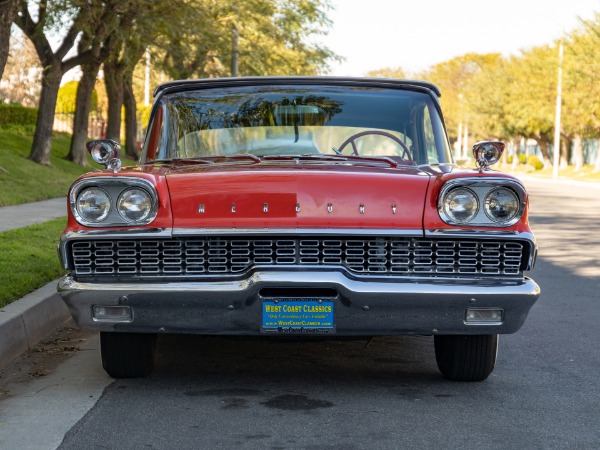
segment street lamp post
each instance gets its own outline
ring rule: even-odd
[[[554,132],[553,155],[553,179],[557,180],[559,175],[560,155],[560,142],[561,120],[562,94],[562,74],[563,52],[563,40],[561,36],[559,44],[557,83],[555,118]]]

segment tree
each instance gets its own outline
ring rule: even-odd
[[[5,66],[8,58],[11,33],[11,26],[16,16],[19,5],[19,0],[0,0],[0,79],[2,78]]]
[[[563,112],[562,121],[565,134],[573,137],[573,149],[575,158],[576,168],[580,168],[583,164],[583,153],[582,138],[597,137],[600,133],[600,14],[596,14],[594,19],[587,21],[582,21],[580,26],[566,36],[563,69]],[[595,170],[600,170],[600,153],[599,151],[595,165]]]
[[[514,133],[527,138],[535,139],[540,147],[544,165],[550,164],[549,144],[553,141],[556,97],[556,87],[557,53],[556,48],[549,45],[545,45],[532,48],[521,55],[510,59],[507,67],[509,83],[507,87],[509,94],[506,105],[507,111],[506,118],[511,121],[509,127]]]
[[[193,14],[192,2],[161,0],[150,2],[143,0],[132,0],[135,13],[125,32],[121,31],[118,35],[114,49],[104,62],[104,78],[108,101],[108,117],[106,137],[120,142],[122,115],[122,108],[125,107],[125,146],[126,154],[133,159],[138,158],[137,147],[137,105],[133,90],[133,83],[132,79],[135,66],[142,57],[148,46],[154,43],[160,33],[166,30],[182,30],[182,23],[186,15]],[[195,26],[196,34],[198,22]]]
[[[470,97],[472,92],[469,87],[473,79],[480,73],[497,63],[501,55],[495,53],[485,54],[469,53],[435,65],[419,75],[419,77],[430,81],[439,86],[442,93],[441,101],[445,115],[447,128],[451,139],[460,139],[460,129],[468,124],[470,133],[475,135],[489,137],[485,131],[476,127],[475,115],[472,110],[473,101]]]
[[[80,48],[76,55],[67,56],[74,47],[78,36],[86,30],[91,37],[101,34],[105,23],[96,20],[98,10],[111,11],[116,9],[116,3],[93,0],[88,2],[81,0],[60,0],[54,1],[40,0],[34,4],[38,6],[35,20],[30,12],[28,0],[20,0],[19,9],[15,22],[33,43],[43,68],[42,83],[36,128],[29,158],[38,163],[49,165],[50,148],[57,95],[63,75],[70,69],[90,61],[99,50],[100,40],[89,40],[87,48]],[[59,28],[67,28],[63,40],[56,50],[51,47],[48,36]]]
[[[85,144],[88,138],[88,128],[91,100],[93,95],[97,77],[101,64],[117,49],[120,37],[126,35],[130,32],[136,14],[139,1],[132,0],[125,2],[120,2],[113,10],[95,10],[100,16],[96,19],[105,25],[94,37],[84,32],[78,45],[80,53],[95,41],[93,57],[87,62],[81,66],[82,75],[77,87],[76,104],[73,127],[73,135],[70,146],[70,150],[66,159],[81,165],[87,165],[86,149]]]
[[[469,107],[472,114],[472,120],[482,137],[491,137],[499,139],[508,139],[516,137],[516,132],[510,119],[506,105],[509,103],[511,78],[508,69],[508,62],[503,58],[498,58],[492,63],[487,65],[485,69],[476,74],[469,83],[468,90]]]
[[[194,0],[192,12],[184,17],[178,28],[165,30],[157,44],[153,58],[170,77],[177,79],[205,77],[220,77],[232,75],[232,60],[237,58],[239,75],[313,75],[326,72],[329,61],[337,59],[336,55],[328,49],[314,43],[313,37],[325,34],[330,24],[327,15],[329,4],[327,0],[290,0],[286,2],[275,0],[252,0],[241,2],[234,0],[222,0],[218,2],[203,0]],[[232,44],[237,34],[237,46]],[[204,32],[198,33],[198,28]]]
[[[133,74],[135,66],[147,48],[151,49],[153,61],[173,78],[229,76],[234,68],[239,68],[239,74],[254,75],[316,74],[326,69],[326,61],[334,55],[328,50],[308,42],[308,37],[322,32],[321,28],[329,25],[324,10],[329,6],[326,0],[294,0],[286,3],[275,0],[252,0],[245,2],[230,0],[215,1],[209,0],[192,0],[175,3],[164,1],[152,2],[152,8],[138,9],[132,32],[121,40],[116,51],[104,62],[105,83],[109,102],[107,137],[120,140],[121,108],[125,105],[125,146],[128,156],[136,158],[137,106],[133,89]],[[236,30],[238,34],[237,45],[234,45]]]

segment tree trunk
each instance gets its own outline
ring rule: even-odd
[[[547,141],[540,139],[538,139],[538,144],[539,144],[542,156],[542,162],[545,168],[550,166],[550,160],[551,162],[549,151],[549,145]]]
[[[121,113],[124,100],[123,78],[122,73],[117,64],[113,64],[105,63],[104,77],[108,101],[108,116],[106,134],[106,138],[120,142],[120,138],[122,115]]]
[[[573,148],[575,163],[575,170],[578,171],[583,168],[583,143],[581,134],[576,134],[573,139]]]
[[[569,163],[569,154],[570,140],[567,136],[562,136],[560,148],[560,169],[562,170],[567,168]]]
[[[19,0],[0,0],[0,80],[1,78],[5,67],[9,52],[9,46],[11,31],[11,25],[16,16],[18,10]]]
[[[600,142],[598,148],[596,155],[596,158],[594,168],[594,173],[600,172]]]
[[[35,131],[29,159],[44,165],[50,165],[50,158],[51,142],[58,92],[63,73],[60,62],[55,61],[51,64],[46,66],[42,79],[42,85]]]
[[[132,80],[132,74],[130,74],[124,84],[124,95],[125,117],[125,139],[126,155],[132,159],[137,160],[139,156],[137,146],[137,127],[136,106],[136,102],[133,91]]]
[[[512,168],[513,172],[515,170],[519,163],[519,159],[521,144],[523,140],[523,138],[518,138],[514,140],[516,141],[516,143],[515,148],[513,153]]]
[[[76,106],[73,127],[73,136],[71,142],[69,154],[67,155],[66,159],[83,166],[87,166],[87,153],[85,145],[88,138],[88,129],[91,101],[94,90],[96,79],[100,65],[97,63],[91,63],[82,66],[82,75],[77,88]]]

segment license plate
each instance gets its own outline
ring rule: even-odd
[[[315,299],[271,299],[262,301],[262,315],[261,332],[267,333],[314,334],[328,334],[335,333],[334,312],[334,302]]]

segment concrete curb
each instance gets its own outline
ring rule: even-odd
[[[64,323],[71,317],[68,309],[56,291],[57,279],[41,288],[10,304],[0,310],[0,369],[4,368],[20,355],[33,347],[56,328]]]

